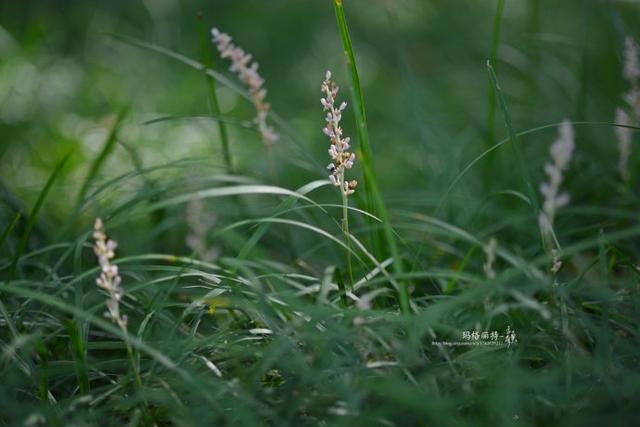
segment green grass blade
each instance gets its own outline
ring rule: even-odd
[[[455,177],[447,187],[443,195],[434,212],[434,216],[438,216],[452,191],[473,167],[488,156],[493,151],[510,142],[510,138],[505,138],[484,151],[468,163]],[[590,125],[595,126],[607,126],[627,128],[636,130],[640,130],[640,127],[629,125],[622,125],[610,122],[584,121],[571,121],[570,123],[574,126]],[[549,129],[558,127],[561,123],[552,123],[540,126],[539,126],[519,132],[516,135],[520,137],[532,134]]]
[[[148,120],[142,123],[144,125],[149,125],[162,122],[179,120],[198,119],[203,119],[212,120],[215,122],[221,122],[225,124],[229,124],[243,128],[253,130],[257,132],[257,130],[253,124],[249,121],[242,120],[220,115],[211,114],[207,115],[181,115],[163,116]]]
[[[7,226],[0,237],[0,249],[8,237],[19,221],[21,216],[21,212],[17,212],[10,224]]]
[[[374,170],[372,150],[370,146],[364,101],[354,53],[341,0],[334,0],[335,13],[342,43],[351,78],[351,83],[353,110],[356,117],[357,130],[361,162],[364,173],[364,189],[366,193],[366,206],[368,211],[377,216],[383,221],[382,236],[376,232],[373,239],[377,254],[379,258],[384,258],[383,242],[386,246],[394,260],[394,270],[397,275],[401,276],[403,272],[402,261],[382,196],[380,192]],[[410,310],[408,289],[405,283],[401,283],[399,287],[399,300],[402,311],[407,314]]]
[[[38,356],[39,360],[39,397],[41,401],[46,402],[48,401],[49,389],[48,366],[48,352],[46,347],[41,337],[36,344],[36,352]]]
[[[524,158],[523,151],[513,127],[511,119],[502,90],[498,82],[497,77],[489,61],[488,60],[487,66],[493,86],[498,98],[499,104],[502,110],[504,117],[505,125],[508,131],[509,140],[513,151],[517,166],[532,207],[534,217],[537,217],[539,210],[539,201],[529,173],[524,162]]]
[[[271,225],[270,223],[262,223],[253,233],[239,252],[236,258],[240,260],[247,258],[251,251],[257,244],[262,237],[266,234]],[[326,179],[321,181],[314,181],[296,190],[296,193],[305,196],[310,192],[320,187],[328,185],[330,184]],[[294,205],[298,198],[295,196],[290,196],[280,203],[280,204],[274,211],[273,217],[278,215],[288,210]]]
[[[64,226],[63,226],[61,234],[64,235],[71,225],[75,222],[83,204],[86,195],[92,182],[95,178],[113,150],[117,142],[118,133],[124,119],[128,112],[128,108],[125,108],[120,111],[112,128],[99,155],[93,162],[89,171],[77,196],[73,211],[69,216]]]
[[[78,383],[81,394],[85,395],[89,393],[90,389],[88,370],[84,340],[77,324],[73,321],[67,321],[67,330],[70,336],[70,341],[73,357],[75,364],[76,374],[78,379]]]
[[[213,62],[211,52],[211,43],[208,37],[202,14],[199,14],[198,18],[199,24],[200,41],[203,61],[204,66],[208,69],[213,70]],[[214,78],[205,72],[204,77],[205,77],[208,100],[210,112],[214,118],[220,116],[220,110],[219,103],[216,92],[216,82]],[[231,156],[226,125],[223,121],[218,121],[218,127],[222,148],[223,158],[227,173],[231,174],[233,171]]]
[[[90,185],[97,175],[116,145],[118,132],[121,125],[127,113],[127,109],[123,109],[118,116],[114,125],[111,130],[99,155],[94,161],[77,197],[76,206],[76,213],[82,203]]]
[[[25,228],[23,232],[15,254],[13,260],[11,269],[12,273],[14,272],[18,261],[25,249],[31,232],[37,220],[38,216],[43,204],[53,185],[63,169],[64,166],[72,154],[68,153],[58,164],[55,168],[44,187],[40,193],[32,210],[29,215]]]
[[[208,198],[254,194],[266,194],[291,196],[312,203],[311,199],[294,191],[279,187],[267,185],[238,185],[233,186],[214,188],[184,194],[162,200],[150,206],[150,210],[189,202],[194,198]]]

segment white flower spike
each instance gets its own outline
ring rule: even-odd
[[[255,61],[251,62],[252,58],[251,54],[247,53],[241,48],[232,43],[232,39],[228,34],[221,32],[216,28],[212,28],[212,38],[220,54],[221,58],[228,58],[232,61],[229,70],[237,75],[240,80],[247,88],[257,112],[254,120],[262,139],[265,144],[270,145],[277,141],[279,136],[272,127],[267,124],[267,119],[271,106],[266,100],[267,91],[263,88],[264,80],[258,72],[259,64]]]
[[[325,119],[326,125],[323,129],[323,133],[330,138],[330,146],[328,152],[332,161],[327,167],[330,173],[329,178],[334,185],[340,188],[342,193],[347,196],[353,194],[357,185],[357,180],[346,181],[345,170],[353,167],[355,160],[355,154],[347,150],[350,148],[350,137],[343,137],[343,131],[340,125],[342,113],[347,107],[347,103],[343,101],[338,107],[334,107],[339,89],[338,85],[331,80],[331,72],[327,71],[321,87],[324,96],[320,100],[323,110],[328,112]]]

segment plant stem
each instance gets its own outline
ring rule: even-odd
[[[385,206],[382,198],[374,171],[373,160],[369,139],[364,102],[352,45],[341,0],[334,0],[334,7],[338,26],[347,64],[351,78],[351,93],[357,127],[357,131],[360,150],[359,151],[364,174],[364,186],[366,205],[367,210],[381,219],[383,226],[383,233],[374,233],[373,241],[378,256],[384,255],[384,242],[394,261],[394,272],[401,277],[403,273],[402,261],[400,257],[397,245]],[[402,312],[407,314],[410,310],[408,289],[404,281],[400,281],[397,291]]]
[[[349,290],[353,290],[353,285],[354,283],[352,267],[351,250],[351,242],[349,229],[348,210],[348,197],[344,189],[344,174],[341,181],[342,208],[342,212],[343,216],[342,221],[342,228],[344,233],[345,241],[347,248],[347,266],[349,277]]]
[[[510,115],[506,105],[505,99],[493,68],[488,60],[487,65],[490,78],[500,106],[503,113],[505,125],[507,129],[510,143],[514,154],[515,162],[524,186],[527,192],[534,217],[536,219],[539,212],[539,201],[530,176],[524,160],[524,156],[522,148],[512,124]],[[540,236],[542,247],[545,245],[542,230],[540,230]]]
[[[120,327],[125,337],[125,344],[127,349],[128,357],[129,358],[134,377],[135,386],[138,391],[142,395],[143,389],[143,386],[133,349],[128,339],[128,331],[125,325],[119,324]],[[148,403],[145,397],[142,396],[143,403],[143,412],[146,417],[148,417]]]
[[[216,84],[215,79],[206,72],[213,69],[213,63],[210,49],[210,45],[207,34],[202,13],[198,13],[198,17],[203,64],[204,66],[204,74],[206,82],[209,109],[212,116],[217,117],[221,115],[219,104],[216,92]],[[223,159],[227,173],[232,174],[233,170],[226,125],[223,121],[217,120],[218,127],[222,148]]]

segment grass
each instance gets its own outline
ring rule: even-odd
[[[384,256],[387,251],[382,249],[386,247],[394,260],[394,270],[396,274],[402,275],[402,262],[384,201],[381,195],[375,172],[372,150],[370,146],[364,101],[354,53],[347,25],[342,0],[334,0],[334,6],[338,27],[347,65],[351,79],[352,101],[354,108],[358,139],[364,172],[364,188],[366,201],[365,209],[381,218],[383,227],[383,233],[376,232],[372,238],[373,243],[379,256]],[[402,282],[397,290],[402,311],[406,314],[410,311],[407,285]],[[345,224],[349,223],[345,218]]]
[[[627,89],[622,78],[621,47],[609,31],[614,27],[631,35],[640,11],[632,4],[591,2],[589,45],[571,19],[582,4],[572,1],[558,5],[536,0],[522,8],[505,1],[471,4],[463,14],[455,4],[397,0],[357,8],[356,3],[337,1],[299,5],[253,2],[251,14],[243,4],[183,6],[185,14],[164,15],[149,2],[150,27],[133,3],[116,12],[96,5],[93,20],[82,7],[66,19],[43,6],[34,11],[16,3],[1,7],[0,124],[5,140],[0,149],[0,426],[26,425],[185,426],[230,425],[375,425],[546,426],[635,425],[639,400],[640,236],[637,159],[630,157],[631,181],[621,182],[611,116]],[[338,82],[349,81],[351,100],[341,123],[358,155],[348,177],[364,177],[355,194],[339,200],[323,166],[328,162],[318,88],[325,70],[332,69]],[[541,249],[538,189],[560,121],[577,110],[575,151],[561,188],[572,196],[569,205],[558,209],[552,229],[562,248],[562,269],[550,271],[553,254]],[[268,118],[282,138],[266,149],[252,120],[255,113],[250,94],[221,66],[207,32],[212,25],[223,28],[256,57],[273,105]],[[118,309],[129,318],[124,328],[105,317],[107,295],[95,283],[100,272],[91,237],[94,218],[103,218],[109,238],[118,241],[115,262],[124,292]],[[212,257],[201,257],[186,239],[195,234]],[[495,241],[494,276],[486,273],[488,243]],[[61,32],[39,32],[37,22],[46,27],[64,22]],[[495,98],[486,105],[486,71]],[[516,342],[505,341],[507,329],[515,331]],[[505,127],[491,125],[501,113]],[[532,34],[518,32],[524,22]]]
[[[213,70],[213,62],[210,45],[211,41],[211,37],[208,30],[205,25],[203,14],[199,14],[198,19],[198,24],[200,36],[200,41],[202,53],[202,64],[209,70]],[[226,123],[222,121],[218,121],[219,138],[221,142],[222,154],[227,173],[233,173],[233,169],[229,144],[228,132],[226,127]],[[217,117],[221,116],[218,98],[216,91],[216,83],[213,77],[205,73],[205,77],[208,100],[212,116]]]

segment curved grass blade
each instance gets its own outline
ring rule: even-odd
[[[77,198],[76,206],[80,205],[90,185],[113,150],[117,141],[117,135],[120,127],[127,113],[128,109],[123,109],[116,118],[116,121],[110,132],[102,150],[91,166],[90,170],[86,179],[85,180]]]
[[[246,258],[253,248],[269,229],[271,224],[269,223],[262,223],[254,232],[251,237],[250,237],[237,255],[237,259],[241,260]],[[314,181],[305,185],[297,190],[296,193],[304,196],[316,189],[330,184],[329,180],[321,180],[319,181]],[[290,196],[279,204],[272,216],[277,216],[290,209],[298,198],[299,197]]]
[[[206,119],[227,124],[231,124],[240,127],[257,131],[256,126],[250,122],[233,118],[218,114],[211,114],[209,115],[183,115],[163,116],[141,122],[144,125],[149,125],[168,121],[194,119]]]
[[[17,212],[10,224],[7,226],[0,237],[0,249],[8,237],[19,221],[22,214],[21,212]]]
[[[510,142],[510,138],[505,138],[484,151],[465,166],[452,181],[447,188],[444,193],[434,212],[434,216],[437,216],[443,207],[445,202],[453,190],[462,179],[476,164],[482,160],[493,151]],[[574,126],[585,125],[593,125],[621,127],[637,130],[640,130],[640,127],[631,125],[626,125],[609,122],[579,121],[571,121],[570,123]],[[524,136],[548,129],[557,127],[562,123],[552,123],[525,130],[516,134],[519,137]]]
[[[253,194],[260,194],[283,195],[295,197],[313,203],[312,200],[301,194],[284,188],[266,185],[240,185],[236,186],[224,187],[198,191],[169,198],[151,205],[148,209],[154,209],[188,202],[194,198],[210,198],[227,196]]]
[[[53,184],[58,177],[71,155],[70,151],[58,164],[55,168],[44,187],[40,193],[32,210],[29,215],[25,229],[22,235],[12,262],[10,277],[14,273],[18,261],[25,249],[28,241],[29,236],[35,224],[42,206]]]
[[[527,168],[524,162],[523,152],[513,127],[510,115],[508,111],[503,93],[497,79],[497,77],[490,62],[487,60],[487,66],[491,80],[497,95],[500,107],[501,107],[504,117],[505,124],[508,130],[509,140],[513,150],[516,162],[518,168],[534,212],[534,217],[537,217],[539,210],[539,201]]]
[[[64,234],[75,221],[80,211],[84,199],[92,182],[111,153],[116,144],[118,133],[124,119],[128,112],[128,108],[125,108],[120,111],[100,153],[92,164],[88,174],[77,196],[73,210],[62,229],[61,235]]]

